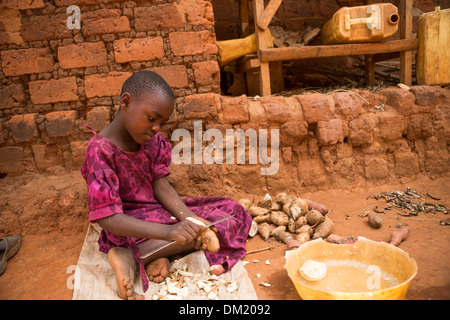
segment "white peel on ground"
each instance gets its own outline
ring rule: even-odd
[[[323,279],[327,274],[327,269],[325,264],[317,261],[311,260],[307,260],[302,266],[299,270],[300,275],[304,278],[309,281],[318,281]]]

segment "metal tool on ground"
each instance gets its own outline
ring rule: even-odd
[[[157,248],[146,254],[142,256],[141,255],[141,259],[144,259],[165,248],[175,243],[176,241],[174,240]],[[230,218],[234,216],[235,216],[235,213],[224,218],[218,220],[214,222],[207,225],[206,225],[205,229],[206,229],[217,224],[229,219]]]

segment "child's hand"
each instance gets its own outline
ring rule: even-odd
[[[169,232],[168,239],[170,241],[176,240],[175,241],[181,244],[185,244],[190,242],[196,240],[199,235],[205,228],[205,227],[196,224],[188,220],[183,220],[169,227],[171,227]]]

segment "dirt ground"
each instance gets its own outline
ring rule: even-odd
[[[357,188],[351,191],[332,190],[301,194],[301,196],[325,204],[332,212],[330,216],[334,223],[333,233],[345,236],[362,236],[377,241],[388,241],[390,233],[398,223],[407,223],[410,228],[409,238],[398,246],[407,252],[416,260],[418,267],[418,274],[412,281],[406,297],[410,300],[427,299],[450,299],[450,226],[439,225],[439,220],[450,218],[450,216],[442,213],[432,214],[419,213],[416,219],[399,218],[394,209],[388,212],[384,217],[383,226],[379,229],[374,229],[368,225],[367,220],[357,216],[360,211],[372,204],[383,206],[385,202],[381,200],[367,199],[368,195],[390,190],[403,190],[408,186],[422,194],[429,193],[434,196],[441,198],[440,202],[450,207],[450,181],[447,177],[434,180],[422,180],[404,184],[374,186],[370,188]],[[24,235],[21,249],[17,255],[9,261],[7,270],[0,278],[0,299],[18,299],[22,300],[33,299],[72,299],[71,287],[74,269],[83,244],[85,232],[74,232],[64,235],[54,232],[38,235]],[[248,254],[243,260],[249,261],[246,268],[252,280],[259,299],[276,300],[291,300],[300,299],[284,268],[285,245],[277,242],[272,238],[265,242],[258,235],[248,240],[247,247],[248,251],[274,246],[271,250]],[[260,282],[270,283],[270,287],[261,287]],[[266,264],[266,259],[271,264]],[[263,195],[255,195],[262,198]]]

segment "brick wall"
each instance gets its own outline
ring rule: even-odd
[[[200,93],[219,93],[220,81],[212,6],[209,1],[195,0],[155,0],[151,1],[97,0],[2,0],[0,7],[0,174],[18,175],[28,172],[60,171],[79,169],[87,139],[91,135],[82,125],[83,121],[99,131],[110,122],[115,112],[122,83],[134,72],[146,69],[153,70],[163,76],[173,88],[178,100],[182,102],[184,96]],[[66,12],[69,5],[77,5],[80,9],[81,29],[68,29],[66,20],[73,15]]]

